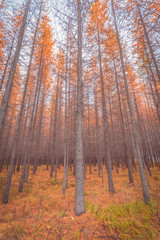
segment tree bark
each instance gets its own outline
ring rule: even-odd
[[[2,133],[5,121],[8,105],[10,97],[12,86],[17,64],[18,62],[19,57],[22,44],[24,34],[26,23],[27,18],[29,9],[29,7],[31,0],[27,0],[27,2],[24,15],[23,18],[22,24],[20,29],[19,38],[18,36],[18,41],[15,53],[12,61],[10,70],[6,87],[2,102],[0,114],[0,138],[2,135]],[[8,203],[8,199],[6,197],[6,201],[4,198],[4,202]]]
[[[150,198],[146,181],[144,172],[142,156],[141,155],[139,142],[138,135],[136,127],[136,125],[132,107],[130,95],[129,88],[127,80],[125,68],[124,63],[123,54],[120,41],[119,34],[118,30],[116,17],[114,7],[113,1],[111,0],[113,17],[114,17],[114,21],[116,33],[119,49],[121,64],[123,74],[123,78],[125,86],[126,93],[127,99],[132,125],[134,140],[135,147],[137,159],[139,164],[139,168],[141,180],[143,192],[143,195],[145,203],[149,203],[150,202]]]
[[[102,178],[102,185],[104,185],[103,172],[102,157],[102,151],[100,143],[99,130],[98,132],[99,124],[99,118],[98,113],[97,98],[97,93],[95,89],[94,93],[95,107],[95,112],[96,128],[96,137],[98,149],[98,173],[100,176],[100,172],[101,170]]]
[[[104,137],[105,151],[107,159],[106,160],[107,171],[108,175],[108,179],[109,191],[114,193],[115,191],[113,182],[112,171],[111,157],[110,150],[110,146],[108,130],[108,120],[106,104],[105,94],[104,87],[103,71],[102,68],[101,50],[101,45],[99,31],[98,29],[98,42],[99,60],[100,74],[101,88],[102,100],[103,118],[103,125]]]
[[[144,32],[148,45],[152,58],[156,71],[159,82],[160,80],[160,73],[156,59],[151,45],[148,35],[146,28],[141,12],[138,2],[136,0],[136,3],[138,10],[140,18],[144,31]]]
[[[129,177],[129,182],[132,183],[133,183],[133,177],[131,169],[131,167],[127,151],[126,141],[125,136],[126,136],[125,131],[124,119],[123,118],[122,107],[120,95],[118,80],[116,68],[115,59],[114,60],[114,67],[115,75],[116,85],[118,96],[119,107],[121,118],[120,117],[121,123],[121,128],[123,140],[124,151],[124,155],[125,161],[127,164],[128,171]]]
[[[81,8],[81,0],[78,0],[78,54],[77,58],[78,62],[77,67],[77,112],[76,141],[76,175],[75,196],[75,206],[74,210],[76,215],[79,216],[85,212],[84,187],[84,178],[83,149],[83,135],[82,137],[83,132],[82,109],[82,100],[83,102],[82,95],[82,45],[82,29]]]
[[[12,62],[10,71],[7,84],[6,89],[2,103],[0,117],[0,137],[2,134],[2,132],[6,114],[9,100],[12,87],[13,81],[14,76],[20,52],[23,38],[28,13],[30,2],[32,0],[28,0],[27,3],[20,32],[18,40],[18,42],[15,54]],[[24,104],[21,105],[20,115],[19,117],[17,129],[14,142],[13,147],[10,164],[7,180],[6,186],[3,197],[3,203],[8,203],[9,192],[11,183],[13,168],[15,160],[16,153],[18,141],[21,125],[21,121],[22,117],[23,109]],[[25,100],[25,98],[23,95],[23,100]]]

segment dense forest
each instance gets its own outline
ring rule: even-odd
[[[160,235],[158,228],[160,220],[160,178],[159,174],[160,166],[160,15],[160,0],[75,0],[58,1],[54,0],[1,0],[0,7],[0,155],[0,194],[1,198],[0,211],[0,226],[3,230],[2,239],[159,239]],[[56,229],[44,220],[44,209],[52,203],[52,207],[48,211],[57,210],[51,218],[53,222],[57,222]],[[34,226],[41,222],[43,236],[38,232],[29,225],[30,218],[35,221]],[[27,231],[21,226],[17,234],[17,221],[22,221],[28,227]],[[32,207],[29,202],[36,199],[37,194],[37,212],[34,217],[35,201]],[[67,223],[73,227],[71,234],[65,232]],[[89,228],[89,224],[94,218],[97,222],[93,228]],[[127,225],[124,218],[128,218],[131,224]],[[139,223],[134,221],[144,216]],[[58,205],[62,199],[64,204]],[[92,195],[88,193],[92,188]],[[134,215],[137,210],[139,215]],[[106,214],[112,214],[111,218]],[[124,223],[123,227],[118,225]],[[98,235],[103,232],[102,236]]]

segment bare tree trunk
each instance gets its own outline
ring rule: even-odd
[[[98,148],[98,173],[100,176],[100,172],[101,170],[102,178],[102,183],[104,186],[103,172],[102,157],[102,151],[100,143],[99,130],[98,131],[99,125],[99,120],[98,113],[97,98],[97,93],[95,89],[94,93],[95,103],[95,112],[96,128],[96,137]]]
[[[89,169],[90,175],[92,173],[91,169],[92,165],[91,152],[91,136],[90,121],[90,111],[89,96],[89,90],[87,87],[87,93],[88,97],[87,95],[88,99],[88,105],[87,103],[88,107],[88,141],[87,139],[88,145],[87,143],[88,149],[88,155],[87,153],[88,157],[89,165]]]
[[[20,52],[23,38],[26,22],[30,1],[31,0],[28,0],[27,3],[20,32],[18,40],[18,42],[15,54],[12,62],[8,80],[2,104],[0,116],[0,136],[1,136],[5,119],[8,104],[10,96],[11,88],[12,88],[13,80]],[[21,122],[24,104],[25,98],[25,91],[27,90],[24,90],[23,100],[22,101],[20,113],[17,127],[17,131],[15,137],[14,145],[13,146],[10,164],[6,186],[5,191],[3,197],[3,203],[8,203],[8,199],[11,182],[13,169],[14,164],[15,160],[16,152],[18,143],[19,135],[21,127]]]
[[[106,160],[107,171],[108,175],[108,179],[109,191],[114,193],[115,191],[113,182],[112,171],[111,157],[110,152],[109,134],[108,133],[108,120],[106,104],[105,94],[104,87],[103,72],[102,67],[101,50],[101,45],[99,33],[99,29],[98,31],[98,42],[99,60],[100,74],[101,88],[102,100],[103,118],[103,124],[104,138],[105,150],[107,159]]]
[[[78,55],[77,76],[77,115],[76,136],[76,176],[75,197],[75,213],[78,217],[79,216],[85,212],[84,188],[84,174],[83,153],[83,138],[82,133],[83,135],[83,131],[82,110],[83,112],[82,105],[82,100],[83,102],[82,95],[82,45],[82,29],[81,8],[81,0],[78,0]]]
[[[22,44],[24,34],[28,13],[30,2],[32,0],[27,0],[27,2],[25,12],[23,18],[22,24],[20,29],[19,38],[18,36],[18,41],[15,53],[12,61],[10,70],[6,87],[2,102],[0,114],[0,138],[2,135],[2,133],[6,116],[8,105],[10,97],[12,86],[17,64],[19,57]],[[6,194],[6,201],[4,197],[4,202],[8,203],[8,198]],[[10,167],[10,171],[12,171],[11,169]],[[6,191],[10,191],[8,190],[6,189]],[[11,166],[12,168],[12,165]],[[7,195],[7,192],[6,193]]]
[[[159,121],[160,123],[160,95],[157,88],[156,81],[154,76],[154,72],[153,72],[149,58],[145,45],[145,42],[144,45],[146,55],[149,68],[149,69],[151,76],[152,82],[151,81],[149,76],[147,67],[146,66],[146,70],[148,77],[148,81],[151,89],[152,95],[155,105]],[[155,88],[156,98],[155,96],[152,85],[153,82],[154,90]]]
[[[138,159],[140,175],[141,179],[142,187],[143,191],[143,195],[145,203],[149,203],[150,202],[150,198],[146,181],[144,172],[142,156],[141,155],[139,141],[136,126],[135,120],[132,107],[130,95],[129,88],[126,75],[124,63],[122,50],[120,40],[119,35],[116,18],[113,2],[112,0],[111,2],[112,6],[112,10],[113,14],[115,27],[116,31],[117,39],[119,48],[121,64],[122,68],[123,76],[127,98],[128,105],[131,119],[133,131],[134,140],[136,152],[137,159]]]
[[[68,83],[67,85],[68,77],[68,35],[67,38],[67,50],[66,63],[65,80],[65,121],[64,138],[64,165],[63,182],[63,194],[65,195],[66,184],[66,180],[69,180],[67,179],[66,178],[66,169],[68,154],[68,146],[67,142],[68,134],[67,126],[68,128],[67,120],[68,122],[67,104],[68,106],[67,102],[68,98],[67,100]]]
[[[4,149],[0,163],[0,172],[2,171],[3,165],[5,162],[5,156],[7,149],[10,135],[12,124],[13,119],[15,111],[16,104],[14,104],[11,117],[10,116],[9,124],[8,122],[9,127],[7,132],[5,141],[3,140],[4,142]],[[1,145],[0,144],[1,150],[3,145]]]
[[[139,132],[140,132],[139,136],[140,134],[141,146],[142,155],[144,166],[145,169],[145,163],[150,174],[151,175],[150,167],[148,163],[148,161],[145,157],[146,151],[147,153],[146,145],[147,145],[145,141],[144,133],[146,133],[142,130],[145,128],[145,122],[141,119],[137,103],[135,93],[134,94],[134,98],[136,113],[138,122]],[[143,125],[142,127],[142,123],[143,121]],[[149,182],[148,178],[147,181],[148,182]]]
[[[51,164],[50,177],[54,176],[53,175],[54,161],[55,157],[58,162],[58,159],[56,157],[56,153],[55,155],[56,149],[57,143],[56,145],[57,137],[57,119],[58,111],[59,91],[59,72],[58,74],[57,78],[58,77],[57,81],[56,92],[55,106],[54,117],[53,130],[52,149],[54,153],[51,159]],[[56,170],[57,172],[57,169]]]
[[[42,136],[42,132],[43,116],[44,109],[45,95],[45,86],[43,86],[42,98],[41,103],[41,107],[40,114],[38,122],[38,129],[36,139],[36,147],[34,159],[33,166],[33,174],[35,174],[37,170],[37,166],[38,164],[37,160],[39,159],[39,155],[40,145]]]
[[[34,50],[36,37],[39,23],[40,19],[41,11],[41,7],[40,5],[39,17],[38,15],[37,23],[34,35],[33,43],[31,53],[30,60],[28,68],[26,81],[25,85],[25,89],[24,90],[22,104],[21,111],[23,114],[23,106],[24,104],[27,91],[28,84],[29,80],[30,73],[32,61]],[[19,192],[22,192],[23,188],[23,184],[25,175],[26,164],[28,155],[26,152],[24,160],[23,165],[22,171],[21,178],[19,186]],[[22,120],[20,119],[19,119],[20,121]]]
[[[19,146],[17,148],[17,166],[16,168],[19,173],[20,169],[20,165],[23,159],[21,159],[21,156],[19,156],[21,152],[23,152],[23,148],[25,144],[25,135],[27,128],[26,129],[28,117],[30,105],[28,103],[26,117],[24,117],[24,125],[23,122],[23,118],[22,121],[22,125],[21,123],[22,127],[22,131],[21,129],[22,134],[20,134],[19,139]],[[21,150],[22,148],[22,151],[19,151]],[[24,107],[25,109],[25,106]],[[16,166],[16,163],[15,164]]]
[[[29,172],[30,163],[32,154],[33,142],[34,136],[34,132],[36,123],[37,115],[38,104],[40,92],[41,86],[41,75],[42,61],[43,51],[43,47],[41,50],[40,63],[39,61],[38,74],[37,81],[35,90],[33,104],[33,108],[30,122],[29,131],[28,136],[29,134],[29,148],[30,150],[28,154],[27,165],[25,180],[25,182],[28,182]]]
[[[124,119],[123,118],[122,107],[120,95],[118,80],[116,68],[115,61],[114,59],[114,68],[115,74],[116,86],[118,95],[119,107],[121,117],[120,121],[121,119],[121,128],[123,140],[124,151],[124,155],[125,161],[127,164],[128,171],[129,177],[129,182],[132,183],[133,183],[133,177],[132,173],[129,159],[127,151],[126,141],[125,136],[126,136],[125,131]]]
[[[136,0],[136,3],[138,10],[140,18],[144,31],[144,32],[148,45],[152,58],[156,71],[159,82],[160,80],[160,73],[156,59],[151,45],[150,42],[146,28],[141,12],[138,2]]]
[[[3,74],[1,79],[0,88],[0,92],[2,89],[2,88],[5,78],[6,73],[8,66],[8,65],[11,55],[13,48],[14,41],[16,33],[15,31],[14,37],[13,37],[11,46],[8,56],[5,66]]]

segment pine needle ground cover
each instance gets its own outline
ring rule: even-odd
[[[134,183],[129,185],[127,170],[121,171],[117,174],[114,169],[113,177],[116,193],[111,195],[107,188],[107,174],[104,169],[104,186],[102,185],[100,176],[98,176],[97,168],[93,169],[91,175],[88,168],[85,183],[85,201],[86,213],[78,217],[75,216],[74,209],[75,177],[69,172],[69,184],[65,197],[62,192],[63,172],[62,166],[58,173],[58,177],[56,181],[49,177],[49,173],[46,169],[46,166],[42,166],[38,170],[35,175],[30,175],[28,184],[25,184],[23,193],[18,193],[18,187],[20,176],[20,172],[13,175],[12,185],[8,205],[0,204],[0,240],[13,239],[25,239],[23,240],[44,239],[48,240],[55,239],[62,239],[66,240],[79,239],[129,239],[156,240],[160,239],[160,180],[159,169],[156,168],[152,169],[152,175],[150,178],[150,188],[151,204],[147,205],[144,203],[141,188],[140,177],[138,171],[134,173]],[[5,169],[0,176],[0,191],[1,197],[4,190],[7,172]]]

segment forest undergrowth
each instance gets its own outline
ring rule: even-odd
[[[9,202],[7,205],[0,203],[0,240],[13,239],[35,240],[44,239],[49,240],[53,239],[58,240],[62,239],[66,240],[91,239],[129,239],[156,240],[160,239],[160,177],[158,168],[153,168],[150,180],[150,190],[151,202],[148,206],[144,203],[141,188],[140,177],[138,171],[134,173],[134,184],[129,183],[127,170],[121,171],[117,174],[114,169],[113,174],[113,178],[115,185],[115,194],[108,193],[107,184],[107,174],[105,169],[104,174],[104,186],[102,185],[101,178],[98,174],[97,167],[92,169],[92,174],[89,174],[89,169],[87,169],[85,184],[85,201],[86,213],[79,217],[75,216],[74,209],[75,178],[70,171],[69,176],[68,188],[64,197],[62,192],[63,172],[63,167],[60,168],[57,180],[49,177],[49,172],[45,166],[40,166],[35,175],[30,174],[29,183],[25,184],[23,193],[18,193],[18,186],[20,177],[20,173],[14,174],[10,193]],[[0,191],[1,199],[4,190],[7,173],[4,169],[0,176]]]

